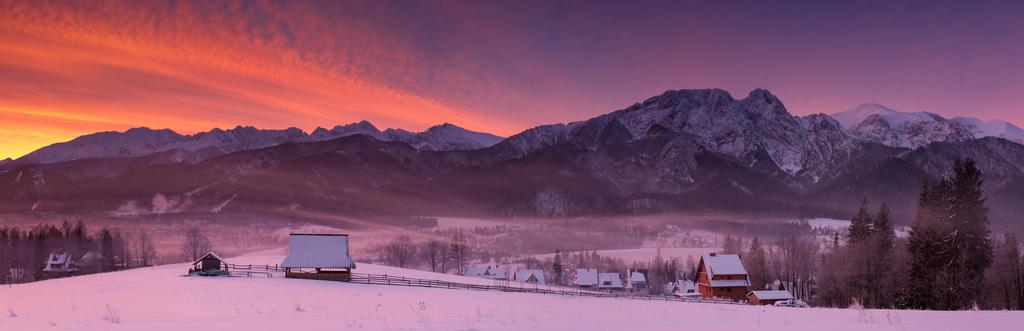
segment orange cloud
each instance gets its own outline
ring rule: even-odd
[[[132,126],[168,127],[186,133],[241,124],[269,128],[294,126],[306,129],[368,119],[380,125],[418,129],[442,122],[452,122],[474,129],[506,134],[514,131],[511,125],[402,88],[368,72],[365,67],[378,67],[399,72],[417,70],[408,50],[373,31],[372,27],[317,19],[313,8],[290,8],[287,17],[277,5],[247,2],[222,3],[229,8],[208,8],[221,4],[183,1],[170,9],[162,4],[108,1],[68,4],[33,1],[0,3],[0,135],[0,156],[17,157],[41,146],[98,130],[123,130]]]

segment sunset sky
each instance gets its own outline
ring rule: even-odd
[[[931,111],[942,115],[1005,119],[1024,127],[1024,1],[919,1],[750,1],[442,1],[271,1],[249,2],[205,1],[0,1],[0,158],[20,156],[37,148],[92,132],[144,126],[187,133],[244,125],[271,128],[297,127],[307,131],[367,119],[379,126],[420,130],[445,121],[470,129],[508,135],[539,124],[578,120],[619,109],[669,89],[718,87],[742,98],[753,88],[769,88],[796,114],[833,113],[873,101],[901,111]]]

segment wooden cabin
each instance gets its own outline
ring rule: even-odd
[[[289,250],[288,255],[281,265],[285,270],[285,277],[292,278],[343,281],[351,281],[351,270],[356,267],[349,254],[349,239],[347,234],[290,234],[289,239]]]
[[[727,255],[711,253],[703,256],[699,262],[696,282],[701,296],[706,299],[728,299],[745,302],[750,284],[748,276],[739,255]]]
[[[795,299],[790,292],[783,290],[762,290],[760,291],[752,291],[747,295],[748,303],[755,305],[773,305],[776,301]]]
[[[229,275],[228,264],[226,261],[213,252],[208,252],[200,258],[193,262],[191,269],[189,270],[189,274],[194,274],[202,276],[216,276]]]

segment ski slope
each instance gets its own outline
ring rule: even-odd
[[[188,265],[178,264],[52,280],[0,288],[0,330],[366,330],[677,330],[681,329],[738,330],[1014,330],[1024,322],[1024,314],[1017,312],[946,312],[834,309],[803,309],[672,302],[654,302],[620,299],[567,297],[544,295],[371,285],[280,278],[206,277],[182,277]],[[486,280],[361,264],[357,271],[468,282],[491,282]],[[281,262],[282,256],[253,256],[228,259],[235,264],[272,264]]]

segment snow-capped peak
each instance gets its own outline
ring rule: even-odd
[[[869,118],[876,115],[883,119],[891,126],[898,126],[913,122],[940,121],[945,121],[942,117],[936,114],[927,112],[900,112],[884,106],[874,103],[866,103],[847,111],[838,113],[831,115],[831,117],[838,121],[845,129],[852,130]]]
[[[983,121],[974,118],[958,117],[951,120],[930,112],[900,112],[872,102],[844,112],[831,115],[854,135],[862,139],[889,146],[915,148],[934,142],[954,142],[986,137],[998,137],[1024,144],[1024,130],[1002,120]]]
[[[1024,145],[1024,130],[1008,122],[1001,120],[992,120],[986,121],[975,118],[965,117],[957,117],[950,120],[964,126],[970,130],[976,137],[996,137],[1005,139],[1019,143]]]

